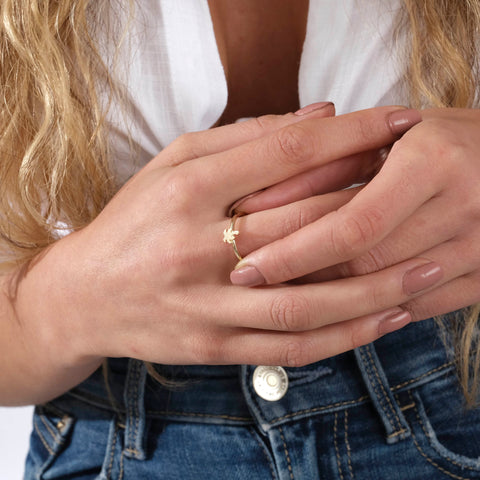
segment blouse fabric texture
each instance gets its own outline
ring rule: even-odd
[[[364,347],[300,368],[285,368],[290,383],[283,399],[268,402],[259,396],[252,383],[255,366],[155,366],[160,374],[178,385],[166,388],[148,376],[143,362],[131,359],[110,359],[108,389],[101,370],[60,398],[36,407],[29,454],[26,463],[25,480],[75,479],[79,480],[210,479],[341,480],[405,480],[480,479],[480,410],[465,410],[449,349],[444,346],[432,319],[407,327]],[[126,106],[113,105],[109,113],[116,170],[120,181],[125,181],[180,134],[211,128],[220,117],[228,101],[227,85],[215,39],[207,0],[146,0],[138,3],[139,12],[121,49],[117,70],[128,94]],[[310,0],[307,29],[299,73],[298,86],[301,106],[326,99],[335,102],[338,114],[380,105],[405,103],[401,80],[402,62],[391,42],[398,0]]]
[[[207,0],[149,0],[139,3],[135,22],[129,26],[130,35],[121,45],[115,71],[128,94],[126,105],[119,107],[114,104],[110,111],[109,118],[112,129],[112,142],[113,156],[120,181],[127,179],[182,133],[208,129],[216,124],[227,104],[228,98],[227,83],[217,45]],[[394,48],[392,36],[399,0],[368,0],[360,2],[356,0],[310,0],[306,34],[299,71],[298,88],[301,106],[324,100],[333,101],[339,114],[376,106],[405,103],[401,82],[402,63]]]

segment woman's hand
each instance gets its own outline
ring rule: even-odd
[[[367,185],[352,192],[341,207],[320,218],[309,213],[315,205],[324,201],[325,197],[311,198],[287,207],[303,220],[292,231],[306,225],[285,238],[273,235],[255,245],[237,242],[242,253],[252,252],[240,263],[232,274],[232,282],[244,285],[275,284],[301,277],[301,282],[324,282],[332,288],[342,314],[338,313],[336,321],[351,318],[355,303],[363,300],[356,295],[335,290],[335,285],[341,286],[345,281],[371,290],[375,300],[363,310],[364,314],[400,304],[416,321],[480,302],[480,110],[436,109],[422,112],[423,120],[394,144],[381,169]],[[242,203],[239,208],[248,212],[299,197],[295,179],[274,188],[278,192],[267,191]],[[396,298],[372,282],[380,274],[388,282],[413,259],[423,261],[425,265],[418,270],[413,269],[403,277],[404,295],[415,294],[414,298]],[[242,227],[243,239],[249,238],[259,227],[252,218]],[[281,208],[277,208],[281,222]]]
[[[347,312],[338,311],[329,285],[278,286],[273,288],[251,289],[230,285],[229,274],[236,262],[231,246],[222,242],[222,232],[229,225],[228,209],[235,200],[313,168],[362,151],[367,152],[392,143],[414,123],[408,117],[405,125],[400,125],[406,111],[397,107],[386,107],[333,118],[321,118],[334,110],[313,112],[305,116],[268,117],[181,137],[162,152],[124,186],[93,223],[57,243],[33,266],[19,286],[16,306],[18,317],[25,320],[27,341],[51,345],[48,355],[68,372],[75,366],[108,356],[128,356],[154,362],[183,364],[194,363],[219,364],[248,363],[296,365],[313,362],[375,339],[383,333],[408,321],[404,314],[400,322],[385,320],[402,312],[398,308],[380,312],[363,321],[357,318],[372,311],[371,305],[362,305]],[[385,296],[399,299],[403,267],[393,272],[377,272],[377,281],[385,287]],[[346,201],[351,192],[331,195],[315,213],[320,215]],[[262,211],[263,232],[273,231],[279,225],[276,214],[267,219]],[[346,318],[356,319],[344,323],[340,329],[324,326]],[[64,389],[79,382],[78,376],[71,375],[63,385]],[[41,275],[49,290],[37,289]],[[350,279],[346,279],[340,292],[350,291]],[[356,296],[366,295],[361,287],[356,290]],[[410,269],[424,260],[411,262]],[[324,317],[323,311],[338,312]]]

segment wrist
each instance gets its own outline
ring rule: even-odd
[[[17,324],[21,327],[25,348],[36,351],[35,356],[39,363],[36,367],[43,370],[46,377],[53,371],[59,377],[59,383],[65,383],[63,390],[70,388],[86,378],[97,369],[103,359],[95,349],[95,332],[85,324],[89,318],[88,303],[85,298],[76,298],[76,292],[80,293],[79,289],[81,272],[76,262],[74,238],[66,237],[48,248],[12,279],[10,291],[16,294],[10,297]]]

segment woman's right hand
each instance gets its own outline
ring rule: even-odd
[[[382,107],[333,118],[332,106],[301,116],[290,114],[279,117],[271,116],[182,136],[165,149],[127,183],[90,225],[58,242],[35,263],[19,285],[16,309],[17,317],[28,319],[26,334],[34,344],[40,331],[50,344],[52,358],[62,359],[64,366],[95,365],[104,357],[131,357],[164,364],[292,364],[292,354],[323,326],[318,310],[318,292],[308,286],[285,286],[251,289],[230,285],[229,274],[236,262],[231,245],[222,242],[222,231],[229,226],[228,208],[240,198],[301,173],[352,155],[379,149],[394,142],[410,125],[402,125],[402,108]],[[360,338],[366,343],[379,337],[378,318],[354,319],[347,328],[361,332],[356,336],[339,330],[334,340],[327,335],[324,341],[335,348],[319,350],[303,360],[309,363],[354,347],[350,340]],[[278,237],[290,233],[291,221],[279,221],[278,211],[263,221],[255,241],[270,237],[273,230]],[[312,204],[311,212],[318,217],[348,201],[351,195],[348,191],[328,195]],[[302,325],[291,325],[288,321],[290,298],[301,287],[306,319]],[[32,282],[43,276],[48,289],[48,299],[42,289],[31,290]],[[65,390],[81,380],[73,377]],[[392,112],[396,127],[390,122]]]

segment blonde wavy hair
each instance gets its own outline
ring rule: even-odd
[[[97,41],[91,25],[105,27],[105,8],[110,6],[108,0],[3,0],[0,4],[0,51],[2,67],[0,71],[0,265],[3,271],[24,265],[60,237],[62,228],[68,231],[81,229],[92,221],[111,198],[118,187],[109,162],[108,135],[105,119],[106,107],[99,100],[99,88],[106,87],[113,95],[117,87],[101,58]],[[405,74],[412,107],[472,107],[476,105],[477,69],[477,35],[480,24],[480,0],[403,0],[403,7],[399,20],[400,32],[406,33],[409,62]],[[480,346],[478,340],[478,319],[480,304],[464,310],[455,323],[456,329],[453,334],[459,374],[468,404],[473,405],[478,393],[480,362]],[[150,364],[149,371],[155,373]]]

